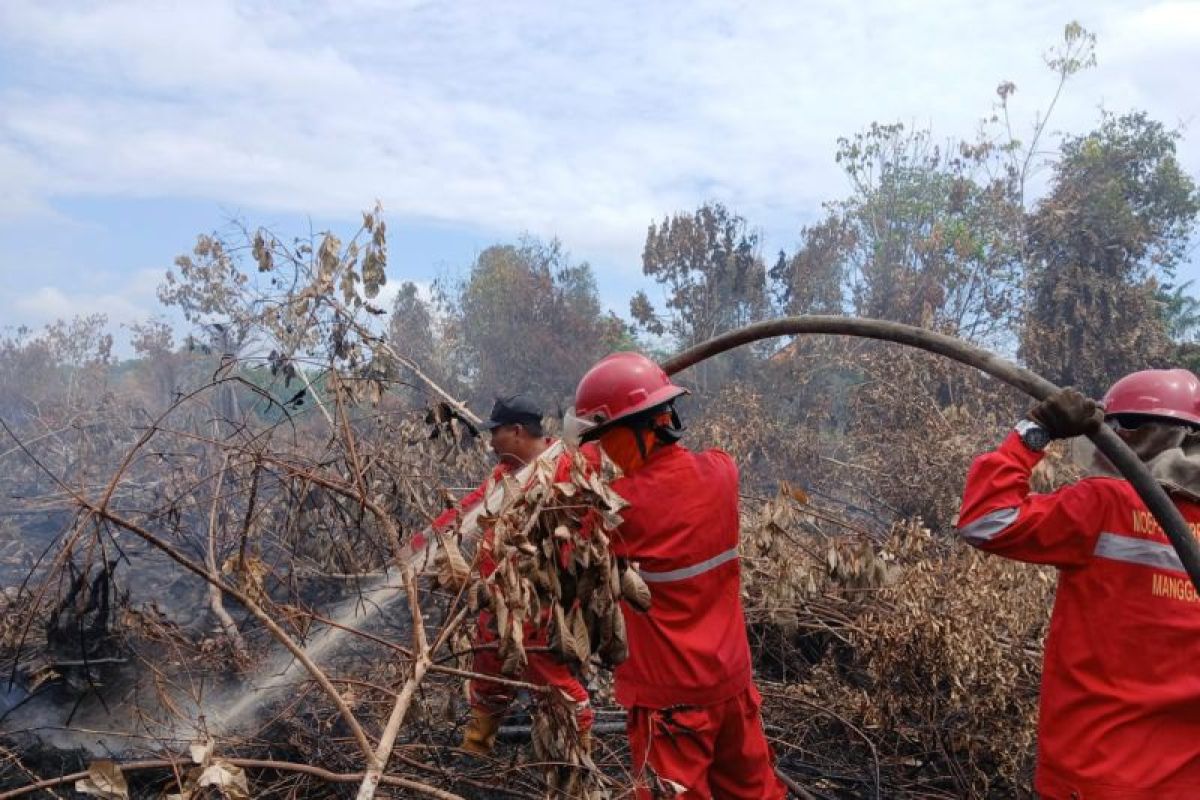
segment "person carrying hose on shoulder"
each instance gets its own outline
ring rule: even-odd
[[[1046,800],[1181,800],[1200,797],[1200,602],[1172,546],[1133,488],[1097,453],[1091,476],[1049,494],[1031,494],[1028,481],[1048,442],[1095,432],[1102,423],[1113,427],[1170,495],[1193,530],[1200,530],[1200,379],[1185,369],[1136,371],[1113,384],[1100,405],[1072,389],[1063,389],[1034,407],[995,451],[976,458],[968,474],[957,528],[960,536],[979,549],[1013,559],[1058,567],[1058,588],[1045,645],[1038,731],[1038,756],[1034,788]]]
[[[615,697],[628,710],[627,731],[640,798],[662,791],[682,791],[683,798],[784,798],[785,790],[775,773],[760,714],[761,698],[753,682],[749,647],[740,595],[738,470],[729,455],[717,449],[694,453],[679,443],[683,430],[673,402],[687,391],[673,384],[658,364],[636,353],[622,351],[600,361],[585,374],[576,390],[575,407],[565,423],[569,437],[597,443],[624,473],[611,487],[629,503],[610,544],[615,555],[636,564],[653,597],[648,611],[640,612],[623,602],[630,657],[615,669]]]
[[[539,407],[521,395],[496,399],[489,418],[481,427],[490,432],[490,443],[499,460],[489,479],[463,498],[455,508],[449,509],[434,521],[433,527],[440,530],[450,527],[458,516],[483,501],[490,487],[504,477],[538,458],[553,442],[543,432],[543,415]],[[525,635],[525,644],[541,649],[528,651],[528,665],[518,679],[531,684],[556,688],[574,703],[577,728],[585,751],[590,744],[590,733],[594,717],[587,692],[570,667],[545,650],[548,637],[547,626],[544,620],[530,626]],[[491,754],[498,730],[515,696],[515,687],[483,678],[474,678],[469,681],[470,716],[461,745],[462,749],[481,755]],[[499,677],[502,666],[495,644],[498,640],[494,613],[483,607],[478,616],[476,643],[484,646],[474,651],[472,672]],[[478,562],[481,577],[486,578],[498,568],[491,553],[492,530],[483,532]]]

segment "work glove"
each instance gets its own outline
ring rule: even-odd
[[[1103,423],[1104,411],[1101,405],[1071,387],[1059,390],[1049,397],[1036,405],[1026,415],[1046,431],[1052,439],[1061,439],[1095,433]]]

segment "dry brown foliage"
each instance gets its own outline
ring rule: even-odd
[[[986,556],[958,541],[952,530],[964,476],[973,457],[998,443],[1025,403],[965,370],[933,358],[874,345],[833,343],[796,348],[780,366],[781,375],[797,379],[791,396],[734,385],[710,402],[694,432],[732,452],[743,467],[744,498],[742,543],[747,612],[768,725],[784,766],[812,791],[839,797],[1027,797],[1032,773],[1042,641],[1053,597],[1054,572]],[[1079,474],[1065,454],[1055,449],[1034,475],[1033,489],[1046,492]],[[802,366],[808,360],[824,364],[819,371]],[[800,408],[798,416],[771,409]]]
[[[898,523],[881,542],[852,533],[804,533],[821,522],[784,492],[747,516],[744,543],[747,613],[754,629],[767,718],[786,766],[837,796],[923,797],[1012,796],[1025,792],[1031,775],[1042,638],[1053,593],[1053,572],[987,557],[936,534],[917,521]]]
[[[321,663],[345,710],[310,676],[304,676],[249,730],[222,733],[195,716],[228,676],[256,676],[275,656],[278,638],[244,607],[252,601],[297,641],[316,643],[347,596],[373,604],[372,582],[395,553],[394,535],[425,525],[447,503],[446,486],[466,489],[486,470],[482,452],[448,406],[422,418],[336,390],[329,405],[334,426],[318,413],[266,425],[248,416],[239,424],[211,423],[215,410],[165,417],[148,436],[123,443],[134,453],[115,485],[117,521],[93,511],[68,518],[31,582],[4,607],[6,655],[28,688],[58,693],[60,705],[97,695],[144,724],[183,721],[184,739],[212,734],[216,758],[244,769],[252,794],[286,790],[324,797],[336,783],[366,776],[345,712],[376,737],[400,693],[410,693],[382,782],[412,780],[429,790],[487,797],[486,785],[523,797],[587,786],[617,792],[630,781],[619,718],[607,692],[602,652],[620,643],[611,623],[621,575],[599,537],[577,542],[584,514],[612,515],[620,504],[581,470],[568,487],[540,473],[533,493],[515,490],[492,517],[503,567],[490,582],[508,612],[505,657],[519,665],[515,622],[550,607],[559,650],[590,671],[601,731],[590,763],[572,745],[573,717],[550,703],[522,729],[520,708],[493,761],[463,760],[454,750],[466,712],[461,692],[475,644],[465,634],[471,592],[429,588],[463,572],[442,562],[418,592],[424,639],[397,613],[384,613],[378,625],[347,633],[347,644]],[[826,344],[807,347],[772,365],[774,385],[731,384],[690,416],[692,445],[717,444],[732,452],[743,469],[745,603],[768,728],[785,770],[817,797],[1011,797],[1028,791],[1041,643],[1053,589],[1049,573],[979,555],[955,540],[951,531],[960,483],[972,456],[995,443],[1023,404],[957,367],[875,346]],[[202,581],[128,533],[127,522],[157,533],[179,555],[219,582],[233,626],[223,625]],[[165,780],[161,767],[126,774],[135,797],[187,791],[194,765]],[[561,540],[575,547],[576,559],[553,571],[547,543]],[[1055,457],[1037,485],[1045,489],[1069,476],[1069,465]],[[56,759],[56,773],[81,768],[91,758]],[[136,664],[142,676],[136,693],[119,671]],[[13,769],[2,780],[23,786],[30,774]],[[118,545],[128,561],[105,569]],[[187,748],[180,740],[155,745],[169,752]],[[216,399],[233,371],[212,386]],[[52,502],[72,501],[62,486]]]
[[[4,487],[21,501],[14,516],[1,519],[6,586],[1,657],[18,682],[4,703],[26,702],[4,722],[19,760],[0,768],[4,786],[26,786],[32,777],[82,770],[95,756],[61,751],[122,720],[140,736],[124,755],[151,750],[183,760],[122,767],[132,797],[199,792],[206,765],[187,756],[189,742],[214,740],[209,762],[243,770],[251,795],[336,796],[338,783],[368,783],[431,796],[557,795],[628,787],[628,757],[604,667],[619,661],[624,644],[614,600],[643,594],[604,546],[621,503],[582,469],[565,485],[542,474],[491,514],[501,563],[486,592],[457,589],[471,564],[453,549],[423,577],[386,572],[409,537],[486,472],[485,454],[452,397],[416,415],[392,399],[378,344],[341,305],[309,292],[306,301],[322,305],[324,360],[278,349],[264,363],[232,353],[218,363],[211,381],[152,418],[111,399],[82,416],[93,437],[15,435]],[[994,444],[1025,403],[972,373],[937,359],[873,344],[805,340],[765,363],[760,381],[733,381],[684,410],[692,446],[722,446],[743,470],[745,604],[768,727],[786,769],[816,797],[1014,796],[1028,787],[1040,645],[1053,586],[1040,571],[980,556],[953,539],[950,527],[970,457]],[[573,717],[551,701],[525,726],[518,708],[493,760],[467,760],[457,753],[472,647],[470,597],[495,601],[510,675],[519,673],[524,625],[549,608],[556,650],[588,673],[601,723],[591,762],[574,746]],[[222,727],[218,711],[237,705],[251,687],[289,669],[280,649],[287,644],[324,654],[237,726]],[[315,249],[302,289],[350,270],[350,255],[336,265],[331,244]],[[354,606],[381,609],[368,625],[351,624],[335,648],[322,645]],[[72,420],[42,418],[30,430],[68,430]],[[582,518],[591,512],[601,518],[593,536],[582,537]],[[399,593],[419,601],[392,609],[379,599]],[[53,712],[54,735],[29,710]],[[554,561],[555,542],[570,545],[572,559]],[[275,307],[302,313],[294,298],[279,296]],[[36,726],[49,751],[21,731]]]

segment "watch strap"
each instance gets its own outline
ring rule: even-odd
[[[1052,438],[1046,429],[1033,420],[1023,419],[1016,424],[1014,428],[1024,444],[1032,450],[1039,452],[1043,451]]]

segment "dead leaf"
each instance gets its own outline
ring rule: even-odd
[[[437,580],[440,586],[456,592],[466,586],[470,578],[471,569],[453,536],[444,535],[439,532],[438,537],[441,548],[437,558],[439,569]]]
[[[126,781],[118,765],[110,760],[99,760],[88,764],[88,776],[76,782],[75,789],[80,793],[109,800],[129,800],[129,791]]]
[[[214,786],[229,800],[251,800],[246,775],[242,768],[221,759],[215,759],[201,774],[197,781],[197,787]]]
[[[232,555],[222,564],[221,572],[226,575],[233,575],[237,577],[240,588],[255,602],[261,604],[269,604],[270,599],[264,587],[265,578],[269,571],[267,564],[257,557],[247,556],[243,559],[236,555]]]
[[[572,610],[569,621],[572,637],[572,644],[575,660],[582,664],[587,664],[591,654],[591,647],[587,624],[581,609],[578,605]]]
[[[651,591],[636,569],[626,566],[621,577],[621,596],[632,606],[639,611],[646,612],[650,609],[652,600]]]
[[[61,678],[61,674],[46,664],[31,674],[29,681],[29,692],[32,693],[45,683]]]
[[[629,657],[629,650],[624,615],[618,604],[612,604],[607,621],[608,635],[599,654],[604,663],[611,668],[623,663]]]
[[[190,746],[189,750],[192,759],[195,764],[203,766],[208,762],[214,749],[215,743],[213,739],[209,738],[207,740],[194,742]]]
[[[781,488],[784,493],[791,496],[791,498],[801,505],[807,505],[810,501],[809,495],[800,487],[791,485],[787,480],[781,481]]]

